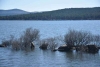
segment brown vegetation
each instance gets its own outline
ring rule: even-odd
[[[99,40],[100,42],[100,36],[99,35],[97,36],[94,35],[89,32],[77,31],[73,30],[69,30],[67,34],[65,35],[65,39],[64,40],[67,45],[72,47],[76,47],[76,51],[80,51],[93,52],[93,51],[96,52],[99,50],[97,49],[95,47],[97,45],[92,45],[94,46],[90,45],[93,47],[89,48],[88,45],[91,44],[96,44],[100,43]],[[96,49],[95,51],[94,48]]]
[[[24,30],[24,33],[18,38],[13,38],[15,37],[11,35],[10,39],[6,40],[4,40],[2,41],[2,45],[0,45],[0,47],[4,47],[11,46],[12,48],[12,49],[16,50],[20,50],[20,49],[24,50],[28,49],[32,49],[36,46],[34,46],[34,42],[38,41],[38,43],[40,46],[39,48],[43,49],[47,49],[54,50],[60,45],[58,44],[62,45],[60,44],[66,44],[66,46],[60,46],[58,49],[58,50],[69,51],[73,49],[73,46],[75,50],[76,48],[76,51],[80,51],[91,52],[98,52],[97,45],[99,45],[100,43],[100,35],[94,35],[89,32],[81,31],[71,30],[67,31],[69,32],[65,34],[64,38],[60,36],[56,37],[48,38],[40,40],[39,39],[40,35],[39,37],[39,30],[30,28],[27,28],[25,32]],[[91,44],[95,44],[96,45],[91,45]],[[90,45],[92,46],[89,46]]]
[[[22,34],[21,37],[17,39],[18,38],[13,38],[15,37],[11,35],[10,39],[8,40],[6,40],[2,41],[2,45],[7,46],[11,46],[12,48],[12,49],[16,50],[20,50],[20,49],[24,50],[29,49],[33,49],[35,47],[33,43],[33,41],[40,39],[39,38],[39,30],[30,28],[27,28],[25,32],[24,30],[23,36]]]
[[[55,49],[58,45],[60,38],[59,37],[55,37],[53,38],[49,38],[41,40],[40,47],[42,49],[46,49],[55,50]]]

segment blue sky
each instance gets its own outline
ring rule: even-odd
[[[84,7],[82,8],[87,7],[100,7],[100,0],[0,0],[0,9],[8,10],[9,9],[16,9],[14,8],[19,9],[20,9],[31,12],[38,11],[48,11],[60,9],[67,8],[77,8]]]

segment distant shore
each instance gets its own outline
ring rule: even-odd
[[[100,7],[95,7],[93,8],[75,8],[63,9],[51,11],[44,12],[30,13],[26,14],[14,15],[4,16],[0,16],[0,20],[100,20]]]

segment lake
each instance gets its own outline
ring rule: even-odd
[[[0,48],[0,67],[90,67],[88,66],[93,67],[100,67],[100,50],[99,53],[95,54],[83,53],[78,52],[78,53],[74,51],[72,52],[58,52],[60,51],[53,52],[49,50],[44,50],[44,51],[40,49],[37,47],[32,51],[12,51],[11,49],[7,48]],[[3,38],[8,39],[10,35],[14,35],[16,38],[20,36],[23,32],[24,30],[25,32],[26,28],[30,28],[30,27],[34,29],[38,29],[40,32],[40,36],[41,34],[40,38],[43,39],[45,38],[59,36],[59,35],[64,36],[68,31],[70,29],[86,31],[92,32],[90,33],[95,34],[100,34],[100,20],[83,20],[67,21],[9,21],[5,20],[1,21],[0,19],[0,44]]]

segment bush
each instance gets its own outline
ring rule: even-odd
[[[16,50],[20,50],[21,48],[20,41],[16,39],[13,40],[11,46],[12,44],[12,49]]]
[[[93,36],[90,32],[77,31],[73,30],[69,30],[68,32],[64,37],[65,39],[64,40],[67,45],[72,46],[85,45],[89,44],[89,42],[90,44],[93,39],[92,35]]]
[[[2,45],[5,47],[11,46],[13,39],[14,41],[14,36],[12,35],[11,34],[8,40],[7,39],[3,39],[2,42],[1,46]]]
[[[41,40],[40,45],[40,47],[45,47],[45,49],[49,49],[54,50],[61,42],[61,38],[63,37],[60,36],[56,37],[48,38]],[[62,40],[63,40],[63,39],[62,38]]]
[[[24,49],[29,49],[34,47],[33,42],[34,41],[39,39],[39,30],[30,28],[27,28],[25,32],[24,30],[23,36],[22,34],[20,38],[15,38],[13,37],[15,36],[11,35],[9,40],[6,40],[2,41],[2,45],[5,45],[13,47],[11,48],[15,50]]]
[[[99,46],[100,46],[100,35],[94,35],[93,38],[93,43]]]
[[[26,48],[25,49],[30,47],[30,44],[34,41],[39,39],[39,30],[35,29],[34,30],[31,28],[27,28],[25,32],[24,30],[24,34],[19,38],[22,48]]]

